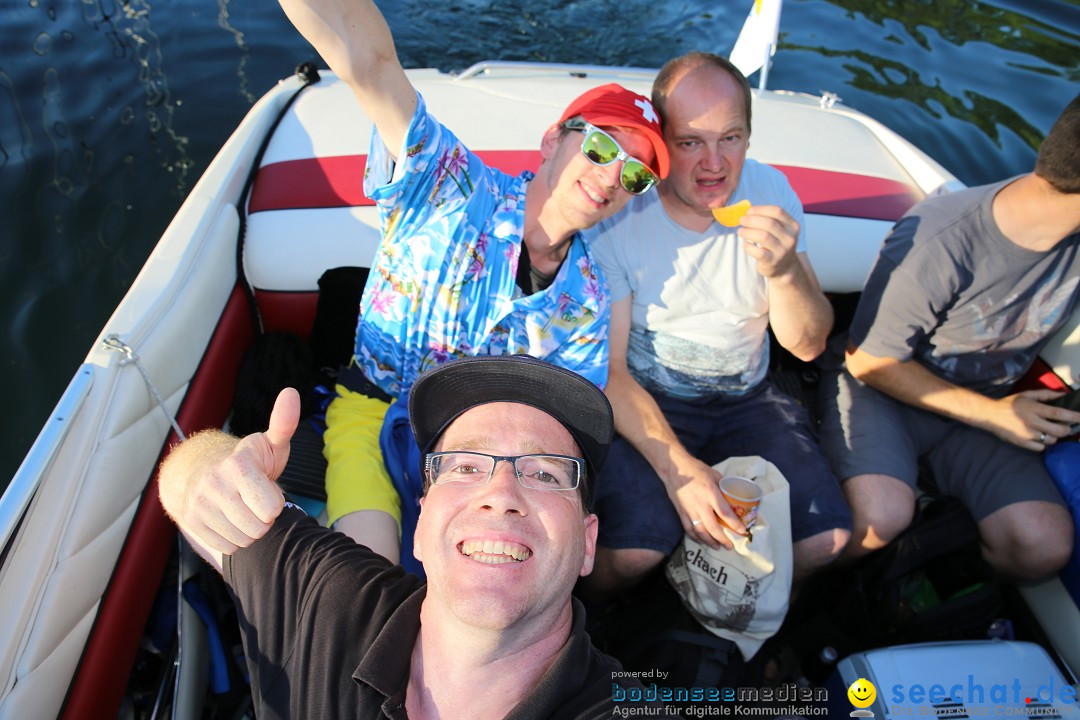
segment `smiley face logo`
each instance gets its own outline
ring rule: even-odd
[[[874,685],[864,678],[860,678],[852,683],[848,689],[847,695],[852,705],[858,708],[866,708],[872,704],[876,697],[876,689]]]

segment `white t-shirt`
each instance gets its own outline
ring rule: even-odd
[[[587,237],[595,260],[600,264],[608,282],[613,302],[632,294],[632,324],[627,356],[630,372],[649,391],[696,401],[746,393],[763,379],[768,367],[768,301],[766,280],[757,272],[755,260],[745,253],[735,230],[714,222],[704,233],[694,232],[674,222],[665,212],[656,191],[632,199],[627,209],[589,231]],[[747,159],[731,203],[746,199],[755,205],[780,205],[801,225],[796,251],[805,253],[806,239],[802,205],[783,174],[770,166]]]

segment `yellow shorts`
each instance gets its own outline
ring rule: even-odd
[[[378,510],[388,513],[396,519],[400,529],[401,505],[399,496],[385,469],[379,439],[388,403],[348,390],[339,384],[335,387],[337,395],[327,407],[323,451],[328,463],[326,482],[328,524],[331,525],[343,516],[359,510]]]

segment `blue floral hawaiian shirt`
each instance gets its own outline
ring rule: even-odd
[[[395,398],[407,390],[422,372],[455,357],[526,353],[580,373],[602,388],[607,380],[609,300],[604,279],[579,233],[575,236],[555,279],[547,289],[527,296],[515,285],[523,232],[525,191],[534,174],[525,171],[515,178],[487,166],[428,112],[421,96],[396,165],[378,134],[373,134],[363,190],[379,206],[382,236],[361,301],[353,362],[381,389]]]

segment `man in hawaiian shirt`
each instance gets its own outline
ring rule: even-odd
[[[656,113],[647,99],[613,84],[593,89],[575,100],[543,136],[539,170],[511,177],[485,165],[430,114],[398,62],[389,27],[371,0],[280,0],[287,16],[338,76],[347,83],[376,126],[364,181],[366,194],[379,206],[383,236],[364,291],[352,365],[360,371],[339,379],[338,394],[327,409],[325,441],[329,522],[393,561],[399,560],[400,499],[385,471],[378,441],[389,402],[405,395],[420,372],[458,356],[526,353],[578,372],[600,386],[606,381],[609,313],[606,284],[578,232],[616,213],[631,197],[667,174],[668,158]]]

